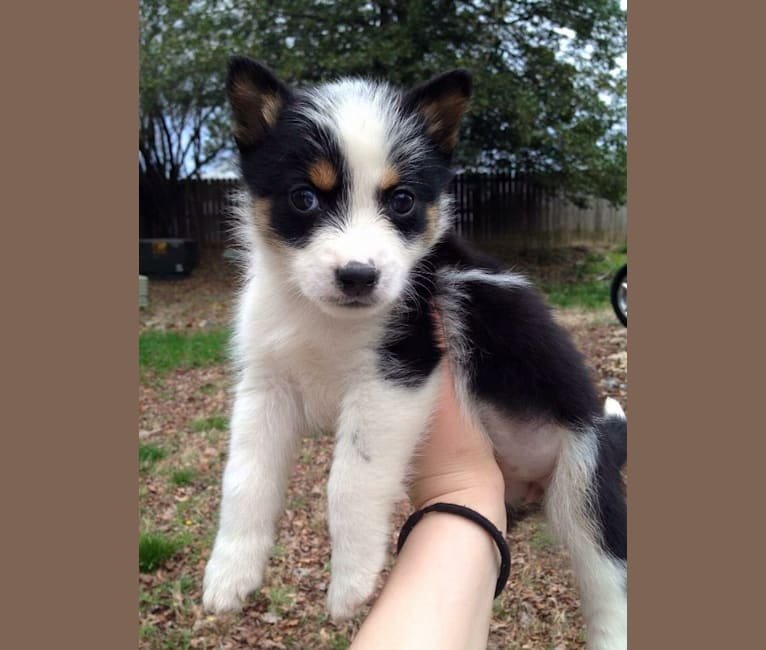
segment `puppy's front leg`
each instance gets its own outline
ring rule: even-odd
[[[358,386],[347,395],[344,402],[328,487],[329,524],[332,542],[331,580],[328,595],[328,608],[333,620],[348,619],[374,592],[378,575],[384,566],[389,542],[390,520],[396,502],[404,493],[405,475],[417,443],[426,426],[434,406],[438,379],[435,373],[417,388],[397,386],[381,379],[368,381]]]
[[[259,587],[273,545],[277,520],[282,510],[289,472],[304,422],[297,398],[288,386],[276,381],[254,382],[245,377],[238,387],[232,414],[229,456],[223,478],[223,489],[219,528],[211,556],[205,570],[203,594],[203,607],[217,613],[240,609],[247,595]]]

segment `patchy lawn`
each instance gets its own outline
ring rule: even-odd
[[[226,453],[231,384],[225,359],[225,335],[234,283],[232,269],[225,263],[212,259],[188,279],[150,281],[150,309],[141,313],[141,380],[139,388],[139,649],[189,648],[346,648],[365,613],[340,626],[329,621],[323,607],[329,576],[329,549],[325,504],[325,487],[333,444],[332,437],[320,434],[305,439],[289,486],[286,511],[281,521],[277,542],[261,592],[253,596],[241,614],[213,617],[201,610],[201,580],[216,528],[221,476]],[[508,587],[495,603],[488,648],[584,648],[583,624],[566,555],[549,532],[541,514],[534,514],[511,531],[512,569]],[[603,395],[615,396],[627,410],[627,334],[609,309],[566,308],[557,312],[562,323],[571,331],[594,370]],[[402,503],[392,529],[392,542],[410,507]],[[531,277],[546,276],[544,269]],[[169,333],[181,335],[163,339]]]
[[[527,274],[544,292],[552,304],[558,307],[595,309],[608,307],[610,303],[609,290],[611,282],[616,272],[627,260],[627,247],[594,247],[574,246],[559,249],[502,254],[502,249],[498,251],[503,259],[513,259],[515,269]]]

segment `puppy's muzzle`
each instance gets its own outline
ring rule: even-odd
[[[337,268],[335,272],[337,285],[345,295],[351,298],[359,298],[368,296],[373,290],[379,279],[379,272],[374,265],[352,261],[342,267]]]

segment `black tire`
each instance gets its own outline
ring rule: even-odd
[[[613,279],[610,289],[610,300],[616,315],[622,324],[627,327],[627,263],[618,270]]]

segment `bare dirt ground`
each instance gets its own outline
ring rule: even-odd
[[[319,435],[304,440],[288,492],[287,507],[263,587],[240,614],[214,617],[201,610],[201,580],[216,526],[221,476],[229,434],[224,423],[230,407],[228,368],[221,364],[177,371],[161,376],[145,372],[139,388],[139,436],[141,443],[162,447],[165,457],[142,469],[139,479],[139,514],[141,531],[157,531],[179,541],[181,547],[161,569],[139,575],[139,648],[222,648],[331,649],[346,648],[365,612],[348,624],[336,625],[328,620],[324,608],[330,551],[325,510],[325,487],[333,445],[331,436]],[[488,648],[548,649],[584,648],[583,621],[578,609],[578,597],[565,552],[552,537],[543,518],[538,512],[522,522],[508,535],[512,554],[511,580],[495,603]],[[140,329],[194,330],[227,324],[235,281],[230,264],[211,257],[187,279],[150,281],[150,308],[140,315]],[[609,310],[587,311],[567,309],[556,313],[588,358],[602,395],[616,397],[627,410],[627,333]],[[398,531],[410,507],[402,503],[391,531]],[[192,478],[179,486],[173,475],[183,469]]]
[[[229,324],[235,289],[238,283],[238,273],[234,264],[225,260],[219,252],[203,252],[198,267],[188,277],[151,279],[149,283],[149,308],[140,311],[139,318],[140,330],[150,329],[165,330],[186,330],[225,326]]]

